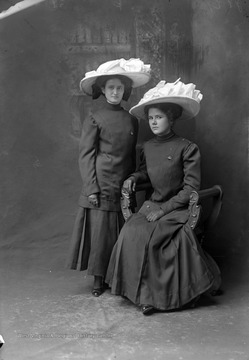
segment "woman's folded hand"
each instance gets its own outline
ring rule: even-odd
[[[163,216],[164,216],[164,213],[162,209],[158,210],[155,210],[150,212],[146,217],[146,218],[149,222],[153,222],[159,219]]]

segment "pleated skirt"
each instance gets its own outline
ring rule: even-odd
[[[160,310],[169,310],[181,308],[199,295],[209,290],[219,289],[220,283],[220,273],[218,267],[212,258],[204,252],[191,228],[187,223],[188,215],[188,210],[183,209],[174,211],[155,222],[148,222],[144,215],[138,213],[131,216],[121,230],[118,240],[114,246],[106,277],[106,281],[111,287],[112,294],[125,296],[137,305],[148,304]]]
[[[121,212],[107,211],[98,210],[79,207],[74,224],[73,231],[70,243],[67,262],[67,268],[82,271],[87,270],[88,275],[92,275],[105,277],[112,250],[117,240],[119,234],[124,222],[124,220]]]

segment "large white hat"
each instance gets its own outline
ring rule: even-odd
[[[120,59],[114,60],[106,62],[99,66],[96,71],[91,71],[86,73],[84,78],[80,82],[80,87],[83,92],[87,95],[92,95],[92,86],[95,82],[97,78],[101,76],[112,75],[122,75],[127,77],[132,80],[132,87],[135,88],[143,85],[147,83],[150,79],[150,64],[145,64],[139,59],[132,58],[128,60],[122,58]]]
[[[183,120],[189,119],[195,117],[198,113],[200,109],[200,102],[204,96],[199,92],[201,91],[194,89],[197,87],[193,83],[185,84],[181,82],[180,78],[173,83],[167,83],[163,80],[159,82],[156,86],[145,93],[143,97],[138,104],[132,107],[129,112],[138,118],[145,118],[145,106],[160,103],[172,103],[180,105],[183,109],[182,114],[179,119]]]

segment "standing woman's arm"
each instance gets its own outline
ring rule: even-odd
[[[93,117],[89,115],[85,120],[83,124],[82,133],[79,145],[79,167],[86,195],[88,196],[92,194],[100,192],[97,180],[96,173],[96,158],[98,149],[99,135],[99,129],[97,123]]]

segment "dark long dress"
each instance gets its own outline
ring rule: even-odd
[[[138,121],[119,105],[113,105],[106,103],[104,108],[96,112],[84,121],[80,143],[79,165],[83,183],[82,190],[79,200],[79,207],[74,226],[69,251],[68,262],[67,266],[72,269],[83,270],[88,269],[88,274],[92,275],[105,276],[111,253],[123,223],[120,205],[120,190],[123,182],[127,176],[135,170],[135,161],[136,157],[135,150],[137,138],[138,126]],[[94,193],[99,193],[100,204],[97,209],[89,203],[88,196]]]
[[[191,191],[200,189],[200,155],[198,147],[194,144],[171,133],[164,137],[158,137],[147,142],[144,147],[144,154],[139,171],[133,174],[137,182],[150,179],[154,191],[151,197],[151,202],[146,202],[139,212],[131,216],[121,230],[118,240],[114,247],[107,272],[106,281],[110,285],[112,294],[125,296],[135,304],[148,304],[160,310],[168,310],[180,308],[199,295],[212,288],[218,288],[220,284],[220,276],[218,267],[210,257],[201,249],[193,232],[187,223],[188,215],[187,205]],[[154,222],[148,222],[145,216],[147,206],[160,208],[164,210],[165,216]]]

